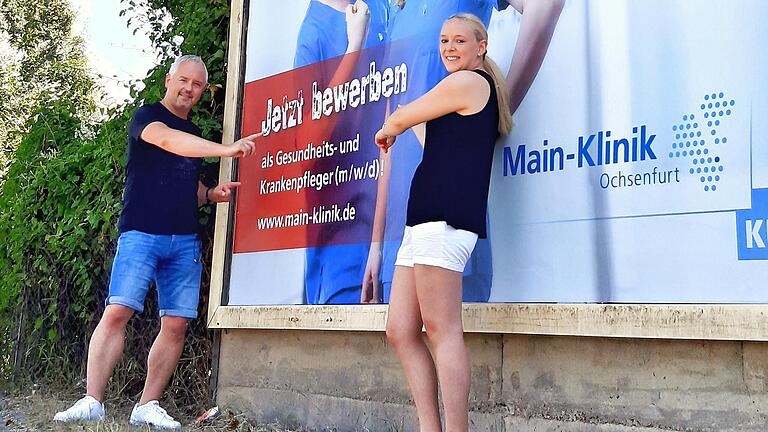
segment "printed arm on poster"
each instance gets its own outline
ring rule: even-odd
[[[376,198],[372,228],[372,237],[363,277],[361,293],[361,303],[378,303],[383,300],[382,296],[380,274],[383,256],[383,246],[387,206],[387,202],[389,195],[389,180],[391,173],[391,153],[380,150],[381,174],[377,180]],[[388,99],[385,114],[385,123],[391,112]]]
[[[353,4],[347,5],[345,12],[347,39],[348,41],[346,51],[334,73],[331,77],[329,82],[326,88],[333,88],[346,82],[351,78],[358,64],[361,54],[368,29],[370,17],[366,3],[360,0],[358,0]],[[320,124],[320,129],[313,132],[324,137],[330,135],[336,125],[335,121],[328,121]],[[309,138],[304,135],[309,133],[309,129],[301,128],[299,134],[301,142],[308,142]]]
[[[564,0],[508,0],[510,5],[522,14],[521,25],[512,59],[506,79],[509,96],[510,113],[514,113],[521,103],[541,67],[558,20],[564,6]]]

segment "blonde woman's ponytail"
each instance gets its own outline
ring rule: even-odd
[[[510,133],[513,126],[512,116],[509,107],[508,102],[509,96],[506,87],[506,80],[504,75],[496,62],[486,55],[483,61],[483,68],[492,76],[495,87],[497,98],[499,114],[498,130],[501,135],[506,135]]]
[[[495,87],[497,97],[499,114],[498,130],[501,135],[507,135],[511,130],[513,125],[512,118],[508,103],[509,95],[506,86],[506,78],[496,63],[489,56],[483,55],[483,68],[492,76]],[[488,34],[484,24],[477,16],[467,13],[459,13],[448,18],[447,20],[458,19],[471,24],[474,28],[474,32],[478,41],[488,40]]]

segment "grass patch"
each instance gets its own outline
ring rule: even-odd
[[[94,432],[131,432],[150,431],[147,427],[132,426],[127,422],[134,402],[124,401],[108,400],[106,405],[107,417],[104,422],[91,422],[59,423],[52,420],[55,413],[68,407],[76,400],[78,396],[49,395],[34,391],[28,395],[9,395],[0,393],[0,414],[3,422],[0,426],[0,431],[4,430],[3,426],[9,431],[71,431]],[[169,409],[169,413],[182,423],[182,431],[214,432],[218,431],[237,432],[299,432],[284,428],[277,424],[265,425],[254,422],[242,414],[223,409],[221,414],[217,419],[200,423],[193,417],[184,416]]]

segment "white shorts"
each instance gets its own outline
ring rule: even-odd
[[[416,264],[435,266],[462,273],[477,241],[478,235],[472,232],[453,228],[444,221],[419,224],[412,227],[406,225],[402,243],[398,251],[395,265],[412,267]]]

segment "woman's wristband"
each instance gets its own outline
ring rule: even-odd
[[[211,204],[212,202],[209,197],[209,193],[213,187],[208,187],[205,194],[206,202],[206,204]]]

